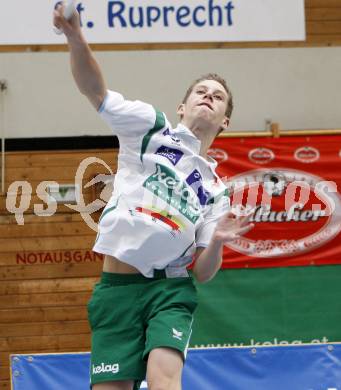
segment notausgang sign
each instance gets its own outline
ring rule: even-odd
[[[185,1],[175,0],[84,0],[76,3],[80,17],[82,27],[87,38],[90,43],[141,43],[164,42],[225,42],[258,41],[282,41],[305,40],[304,0],[189,0]],[[54,34],[52,27],[52,12],[57,0],[35,0],[31,2],[25,2],[21,0],[12,0],[1,5],[0,16],[0,44],[52,44],[65,43],[65,37]]]

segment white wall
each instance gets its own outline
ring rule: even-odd
[[[341,128],[341,47],[331,48],[245,49],[148,51],[96,52],[96,56],[102,67],[109,87],[121,92],[129,99],[136,98],[150,102],[165,112],[171,121],[176,122],[176,106],[181,100],[187,86],[194,78],[210,71],[218,72],[228,80],[234,94],[235,102],[235,109],[231,123],[230,130],[264,130],[267,117],[279,123],[283,129]],[[7,138],[32,137],[98,135],[109,135],[110,131],[100,119],[84,97],[79,94],[74,84],[69,70],[68,53],[31,53],[0,53],[0,79],[7,79],[9,88],[5,97],[5,132]]]

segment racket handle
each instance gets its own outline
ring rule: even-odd
[[[72,16],[75,10],[76,10],[75,5],[75,0],[66,0],[68,1],[64,2],[65,6],[63,14],[64,18],[67,20],[71,19]],[[53,29],[56,34],[59,35],[63,34],[63,30],[58,28],[54,26],[54,28]]]

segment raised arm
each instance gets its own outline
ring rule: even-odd
[[[63,30],[68,42],[70,52],[71,68],[74,79],[81,93],[87,97],[96,110],[98,110],[106,94],[106,88],[103,76],[100,67],[95,59],[89,46],[84,37],[80,27],[79,13],[76,11],[70,20],[66,20],[63,16],[63,6],[59,5],[54,12],[54,18],[53,22],[55,26]]]

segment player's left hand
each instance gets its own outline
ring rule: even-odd
[[[230,211],[223,215],[220,219],[217,224],[213,236],[213,240],[217,242],[221,242],[223,244],[234,240],[238,238],[249,231],[254,227],[254,223],[250,223],[250,219],[252,215],[252,212],[245,215],[237,215]]]

